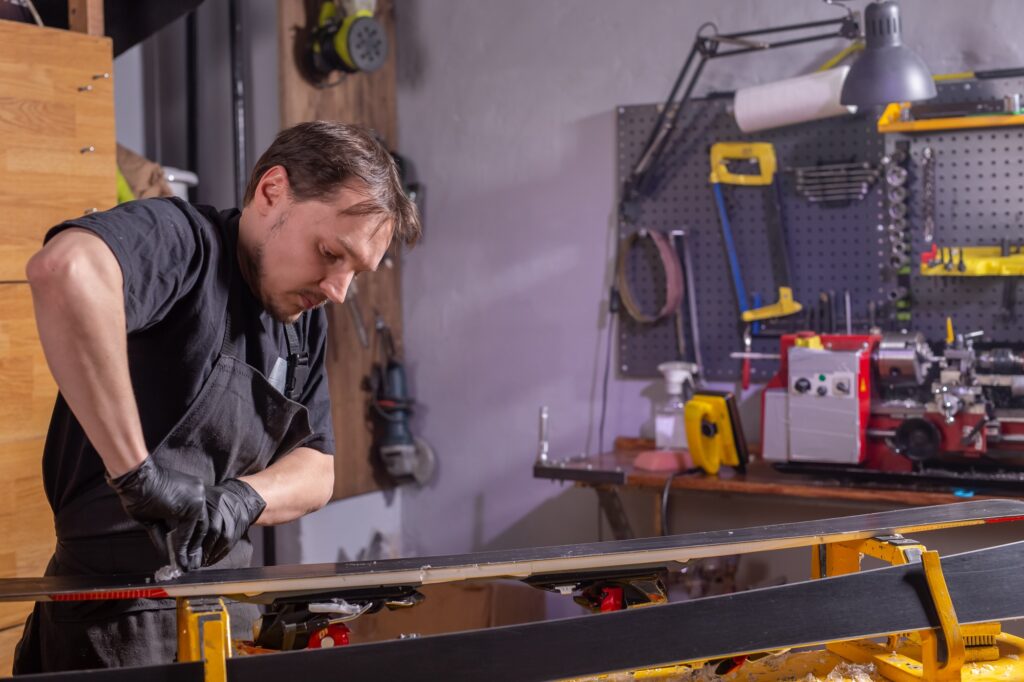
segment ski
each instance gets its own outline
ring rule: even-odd
[[[262,603],[320,595],[345,598],[384,588],[414,588],[421,585],[464,580],[517,579],[544,584],[543,576],[614,575],[707,557],[756,552],[870,538],[877,535],[917,533],[944,528],[1024,519],[1024,501],[992,499],[785,524],[672,536],[455,555],[358,562],[194,571],[174,580],[156,583],[151,576],[68,576],[0,579],[0,601],[61,601],[222,596]]]
[[[670,664],[683,661],[722,658],[791,647],[808,646],[940,627],[938,617],[932,604],[922,564],[915,563],[665,605],[521,625],[320,650],[229,659],[229,680],[331,679],[342,673],[346,681],[383,680],[394,682],[421,680],[520,682],[560,679]],[[960,624],[1010,620],[1024,617],[1024,541],[943,558],[940,565]]]
[[[921,562],[665,605],[543,622],[376,643],[228,658],[226,664],[228,681],[273,682],[284,679],[343,679],[347,682],[443,680],[447,682],[536,682],[667,665],[679,662],[733,657],[752,653],[874,637],[941,627]],[[945,583],[960,625],[1024,618],[1024,541],[941,558]],[[166,682],[199,682],[205,678],[202,663],[176,663],[159,666],[50,674],[40,677],[51,682],[114,682],[143,679]]]

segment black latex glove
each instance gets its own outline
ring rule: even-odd
[[[163,556],[167,553],[166,535],[171,533],[173,551],[178,565],[186,570],[200,567],[202,560],[202,542],[208,527],[204,488],[201,479],[161,466],[149,457],[135,469],[117,478],[108,478],[108,483],[116,492],[129,516],[143,525]]]
[[[212,565],[224,558],[258,518],[266,507],[266,502],[249,484],[237,479],[228,479],[218,486],[206,487],[206,505],[209,522],[209,527],[202,545],[204,566]]]

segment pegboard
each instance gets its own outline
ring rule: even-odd
[[[910,142],[911,175],[909,185],[910,211],[918,218],[924,214],[923,154],[926,147],[932,150],[935,167],[935,219],[934,242],[943,247],[998,245],[1004,237],[1019,244],[1024,240],[1024,126],[1005,127],[891,135]],[[946,315],[951,316],[958,331],[984,330],[983,341],[998,343],[1020,343],[1024,329],[1024,286],[1018,293],[1012,316],[1003,307],[1004,284],[1008,280],[1015,284],[1017,278],[977,277],[934,277],[921,275],[915,263],[911,276],[912,315],[911,326],[920,331],[932,342],[944,339]],[[995,99],[1011,93],[1024,93],[1024,79],[1005,78],[940,84],[937,102],[956,102]],[[932,248],[924,239],[921,219],[910,221],[913,252],[919,254]]]
[[[738,377],[741,361],[730,359],[729,352],[742,350],[742,327],[709,176],[709,145],[719,141],[760,141],[773,143],[780,171],[775,180],[781,182],[782,208],[794,296],[799,302],[816,300],[820,290],[833,291],[842,302],[843,292],[849,289],[856,329],[866,329],[868,301],[882,302],[886,290],[887,254],[878,248],[885,201],[882,181],[876,182],[863,200],[838,204],[813,204],[796,193],[793,176],[785,168],[855,161],[878,163],[885,154],[885,139],[877,132],[874,118],[855,116],[826,120],[747,135],[740,132],[729,109],[732,99],[712,98],[689,102],[658,166],[654,189],[641,201],[638,220],[617,226],[620,241],[639,229],[686,230],[693,261],[704,379],[729,381]],[[765,226],[765,201],[771,199],[766,188],[722,185],[747,292],[759,292],[764,305],[777,299]],[[627,377],[658,377],[657,363],[678,357],[675,329],[671,317],[651,325],[640,325],[623,313],[619,327],[619,373]],[[656,105],[621,107],[618,111],[618,169],[619,187],[639,156],[657,116]],[[628,261],[628,272],[635,298],[645,311],[655,311],[664,299],[663,276],[653,249],[635,249]],[[775,361],[754,361],[751,373],[755,381],[765,381],[775,372]],[[777,339],[754,338],[753,351],[777,352]],[[688,337],[686,359],[693,359],[693,342],[688,315],[684,317]]]

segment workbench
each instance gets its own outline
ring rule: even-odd
[[[698,474],[676,476],[669,485],[672,491],[690,490],[718,493],[819,499],[915,506],[932,505],[963,501],[965,495],[955,493],[953,488],[921,485],[877,484],[868,485],[836,479],[776,471],[772,464],[753,456],[742,474],[729,467],[723,467],[717,476]],[[587,457],[583,456],[535,462],[534,478],[568,482],[592,488],[596,491],[602,510],[617,540],[633,537],[632,529],[619,497],[620,490],[640,490],[652,493],[656,533],[661,534],[661,493],[673,472],[654,472],[635,468],[634,463],[638,453],[654,444],[630,439],[617,439],[615,451]],[[993,490],[983,494],[968,495],[972,500],[998,497],[1021,497],[1019,492]]]

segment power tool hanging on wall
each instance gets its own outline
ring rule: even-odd
[[[335,71],[347,73],[371,72],[380,68],[387,59],[388,39],[384,26],[375,18],[376,0],[327,0],[321,3],[315,27],[312,30],[309,43],[310,63],[315,76],[322,78]]]
[[[374,449],[388,474],[398,482],[412,480],[422,486],[433,478],[437,463],[435,454],[430,445],[420,437],[412,435],[409,425],[409,421],[415,402],[409,395],[404,367],[398,355],[390,328],[385,324],[380,314],[375,313],[375,326],[382,354],[381,361],[374,364],[364,386],[369,393],[369,412],[374,425]]]

